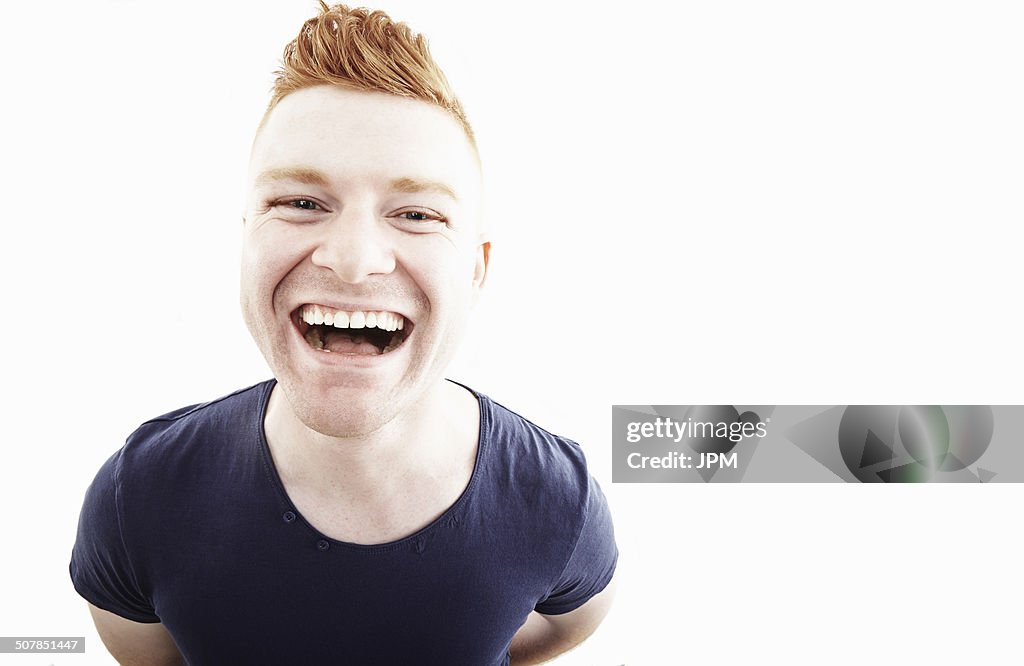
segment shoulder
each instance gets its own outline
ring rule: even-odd
[[[583,449],[576,441],[549,431],[485,395],[477,394],[481,407],[481,446],[485,448],[486,463],[484,467],[488,489],[511,511],[527,517],[539,529],[551,529],[554,525],[560,533],[571,536],[581,530],[594,494],[600,492],[588,469]]]
[[[94,480],[96,493],[112,496],[117,506],[126,545],[136,553],[142,552],[146,543],[157,543],[177,528],[195,527],[188,513],[181,510],[182,506],[197,506],[214,501],[223,501],[262,469],[258,443],[262,432],[260,415],[267,395],[274,384],[271,380],[232,393],[214,400],[181,408],[145,421],[127,439],[124,445],[110,459]]]
[[[500,457],[518,483],[546,485],[562,488],[574,492],[585,492],[588,475],[586,459],[582,447],[574,440],[550,432],[527,418],[485,395],[477,394],[481,405],[481,435],[493,449],[493,454]]]
[[[209,488],[211,475],[239,468],[222,464],[224,455],[238,456],[240,447],[225,445],[229,440],[219,436],[223,431],[244,428],[241,424],[254,421],[258,424],[262,398],[273,385],[269,381],[209,402],[188,406],[146,421],[130,435],[124,445],[102,465],[86,492],[70,568],[76,589],[95,606],[138,622],[158,622],[150,598],[154,573],[150,567],[153,552],[167,551],[167,543],[183,533],[182,524],[194,532],[194,526],[180,510]]]
[[[145,421],[128,438],[116,457],[116,476],[118,489],[127,497],[133,498],[133,503],[166,501],[170,495],[179,496],[202,487],[211,477],[236,468],[241,456],[249,455],[253,448],[237,445],[246,442],[258,442],[261,435],[261,413],[273,384],[270,380],[207,402],[186,406]]]
[[[184,453],[190,446],[199,444],[212,437],[229,433],[234,435],[245,434],[249,431],[258,431],[261,422],[259,417],[274,380],[268,380],[207,402],[188,405],[145,421],[128,437],[122,451],[125,466],[148,462],[165,462]]]
[[[251,409],[260,409],[269,392],[273,388],[274,380],[267,380],[206,402],[189,405],[152,418],[142,423],[129,439],[147,436],[158,432],[182,430],[211,423],[221,423],[224,418],[242,414],[251,416]]]
[[[518,542],[530,544],[533,561],[547,562],[549,578],[543,602],[538,604],[537,610],[554,614],[565,613],[578,607],[603,589],[613,575],[618,555],[609,507],[600,486],[589,472],[583,449],[572,439],[554,434],[490,398],[477,394],[481,405],[481,445],[487,447],[487,492],[495,512],[507,521],[502,528],[511,530]]]

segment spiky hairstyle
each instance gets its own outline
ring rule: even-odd
[[[285,46],[281,68],[276,71],[272,97],[263,121],[283,98],[292,92],[319,85],[336,85],[360,90],[381,92],[420,100],[440,107],[453,116],[463,128],[471,144],[475,147],[475,138],[460,101],[456,97],[443,72],[431,56],[426,39],[403,23],[393,21],[386,13],[362,8],[353,9],[341,4],[330,6],[320,0],[321,11],[319,15],[306,21],[297,37]]]

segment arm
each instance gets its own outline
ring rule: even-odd
[[[613,579],[603,590],[577,609],[560,615],[546,615],[535,612],[531,612],[526,621],[513,638],[510,650],[512,666],[530,666],[548,661],[578,645],[593,633],[609,611],[614,596],[615,580]]]
[[[129,620],[89,604],[89,609],[98,632],[104,644],[113,657],[123,666],[177,666],[186,664],[171,637],[161,623],[140,623]]]

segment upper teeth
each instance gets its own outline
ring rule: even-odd
[[[359,311],[347,312],[316,305],[304,305],[299,312],[302,320],[311,325],[328,325],[340,328],[377,328],[388,331],[402,330],[404,326],[404,317],[396,313],[381,311]]]

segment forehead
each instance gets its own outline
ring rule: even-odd
[[[250,163],[250,185],[256,185],[257,175],[273,169],[311,169],[325,173],[333,184],[389,182],[402,178],[448,183],[463,196],[478,197],[480,173],[475,153],[460,124],[444,110],[421,101],[375,92],[356,91],[336,86],[317,86],[289,94],[270,112],[254,143]]]

